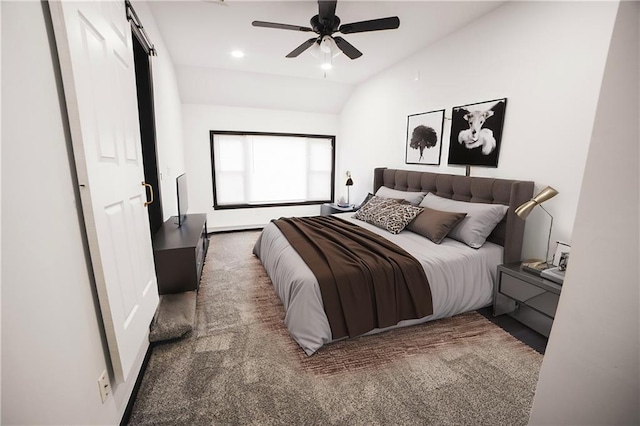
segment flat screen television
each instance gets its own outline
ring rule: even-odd
[[[177,196],[177,208],[178,206],[177,222],[178,226],[182,226],[182,225],[186,219],[186,216],[188,209],[187,178],[185,172],[176,178]]]

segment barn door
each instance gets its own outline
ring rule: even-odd
[[[50,6],[63,80],[82,204],[92,263],[109,350],[116,380],[120,382],[127,380],[132,372],[133,363],[148,334],[148,328],[158,303],[157,284],[154,267],[148,218],[145,205],[147,194],[145,190],[138,118],[131,32],[126,18],[124,2],[106,1],[87,2],[53,1]]]

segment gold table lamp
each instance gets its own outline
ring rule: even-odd
[[[550,223],[548,239],[547,243],[546,256],[543,261],[528,262],[524,262],[523,265],[536,271],[540,271],[548,268],[549,252],[549,247],[553,223],[553,217],[541,204],[557,195],[558,191],[551,187],[548,186],[530,200],[522,204],[515,210],[515,214],[523,220],[525,220],[533,209],[538,205],[551,219]]]

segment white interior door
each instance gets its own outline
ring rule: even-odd
[[[158,295],[147,212],[144,204],[146,198],[139,129],[131,32],[125,13],[124,1],[98,1],[94,2],[52,1],[50,5],[61,68],[83,210],[91,257],[108,345],[116,380],[120,382],[128,379],[135,359],[148,334],[149,325],[158,303]]]

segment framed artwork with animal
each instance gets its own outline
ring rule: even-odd
[[[452,111],[452,120],[448,164],[455,165],[497,167],[506,108],[507,98],[454,107]]]
[[[409,114],[407,125],[406,158],[405,159],[406,164],[439,165],[442,146],[442,137],[445,109],[410,115]]]

